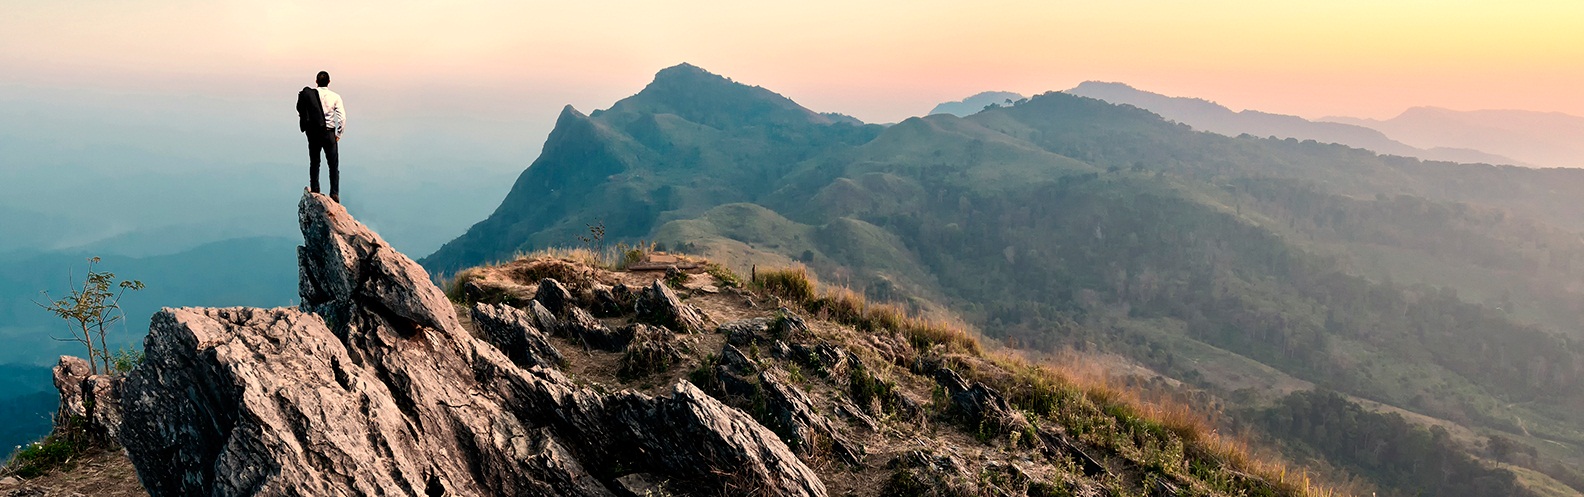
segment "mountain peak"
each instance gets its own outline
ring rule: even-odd
[[[1144,108],[1168,118],[1177,119],[1169,113],[1159,109],[1164,106],[1182,107],[1200,112],[1233,113],[1234,111],[1214,102],[1200,98],[1175,97],[1139,89],[1128,84],[1119,82],[1107,82],[1090,80],[1081,83],[1077,86],[1063,92],[1069,94],[1102,100],[1116,104],[1126,104]]]
[[[620,101],[611,107],[610,112],[620,114],[626,112],[644,114],[673,114],[690,121],[719,129],[741,126],[831,124],[832,120],[800,105],[786,97],[762,87],[743,84],[686,62],[657,72],[653,81],[636,95]]]
[[[1024,99],[1025,97],[1019,93],[1004,91],[985,91],[966,98],[960,101],[946,102],[939,104],[930,111],[927,115],[944,114],[950,114],[962,117],[974,114],[991,105],[1001,105]]]
[[[724,77],[717,75],[690,63],[684,62],[679,64],[662,69],[656,73],[655,79],[672,78],[695,77],[705,76],[725,79]]]
[[[1128,84],[1120,82],[1110,82],[1094,80],[1091,80],[1080,83],[1070,91],[1097,90],[1102,89],[1140,91]]]

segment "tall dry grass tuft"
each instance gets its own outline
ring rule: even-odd
[[[752,288],[783,298],[827,319],[867,332],[893,330],[908,338],[916,348],[925,349],[937,344],[944,344],[950,351],[979,356],[983,348],[964,322],[914,316],[901,307],[893,304],[869,302],[865,296],[847,287],[838,286],[819,292],[816,281],[802,265],[789,268],[755,271],[750,282]]]
[[[656,252],[655,242],[639,241],[632,244],[623,242],[597,249],[585,247],[550,247],[524,252],[515,253],[509,262],[543,258],[560,259],[608,270],[623,270],[633,264],[644,260],[648,254]],[[490,265],[498,265],[503,262],[498,262]]]
[[[772,294],[799,304],[810,302],[816,296],[815,287],[815,281],[804,266],[799,265],[788,268],[760,270],[756,269],[751,276],[750,284],[753,289]]]
[[[445,294],[451,301],[460,303],[465,301],[466,297],[465,293],[466,283],[477,280],[481,278],[481,270],[477,267],[465,269],[448,279],[442,275],[437,275],[437,279],[442,281],[442,289]]]

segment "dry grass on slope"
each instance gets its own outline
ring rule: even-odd
[[[894,330],[907,337],[917,350],[943,350],[953,370],[996,389],[1033,421],[1057,423],[1086,443],[1106,449],[1151,471],[1199,480],[1216,490],[1237,493],[1240,481],[1259,480],[1279,491],[1279,495],[1330,497],[1339,493],[1312,480],[1306,471],[1296,470],[1273,451],[1262,451],[1243,440],[1220,433],[1207,418],[1189,406],[1164,399],[1144,399],[1134,391],[1113,386],[1106,375],[1078,370],[1077,365],[1035,364],[1012,352],[987,352],[965,324],[910,316],[897,305],[869,303],[862,294],[840,287],[822,292],[804,267],[782,269],[754,271],[750,287],[794,303],[818,317],[846,324],[862,331]]]
[[[845,469],[818,450],[804,456],[834,491],[886,495],[926,489],[941,483],[907,479],[907,471],[890,469],[922,447],[943,447],[965,459],[980,481],[963,486],[993,493],[1006,468],[1023,468],[1042,481],[1087,481],[1087,488],[1105,487],[1112,495],[1179,495],[1338,496],[1273,454],[1262,453],[1241,438],[1220,433],[1204,415],[1187,404],[1140,394],[1137,389],[1117,385],[1082,361],[1029,361],[1014,351],[989,351],[965,323],[916,316],[895,305],[870,302],[860,294],[844,288],[822,289],[805,268],[757,270],[746,280],[719,266],[688,259],[708,269],[691,275],[683,295],[719,323],[746,318],[780,319],[779,307],[807,316],[811,335],[799,340],[804,348],[833,343],[859,359],[850,370],[832,373],[802,359],[777,362],[801,388],[827,408],[849,401],[878,407],[879,432],[857,428],[840,431],[870,446],[871,463]],[[539,278],[551,276],[571,288],[653,282],[657,274],[619,271],[624,264],[645,260],[647,252],[619,258],[575,250],[533,254],[511,262],[464,271],[448,288],[456,295],[471,281],[488,282],[491,288],[513,288],[517,298],[530,298]],[[681,336],[692,352],[681,365],[635,382],[611,373],[616,356],[573,357],[569,372],[590,382],[654,392],[684,378],[707,383],[724,338],[718,334]],[[942,370],[958,374],[971,383],[981,383],[999,393],[1027,424],[1000,425],[953,416],[950,399],[936,378]],[[1053,442],[1081,455],[1092,467],[1060,457],[1049,460],[1033,455]],[[923,418],[890,409],[904,403],[922,410]],[[743,351],[770,364],[769,355],[754,347]],[[720,293],[693,291],[702,285],[721,288]],[[1048,462],[1022,467],[1026,456]],[[739,407],[752,410],[756,404],[750,402]]]
[[[136,471],[131,462],[121,450],[94,449],[82,454],[65,465],[33,478],[22,478],[0,473],[0,495],[13,496],[70,496],[81,495],[111,497],[140,497],[148,495],[139,482]]]

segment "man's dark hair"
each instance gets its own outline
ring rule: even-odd
[[[330,82],[330,77],[328,73],[324,71],[319,71],[316,77],[317,86],[322,87],[328,86]]]

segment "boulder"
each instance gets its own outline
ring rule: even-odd
[[[502,352],[516,364],[525,368],[536,366],[557,367],[565,361],[545,334],[531,324],[533,318],[523,311],[509,306],[481,303],[475,303],[471,310],[471,317],[477,328],[486,340]]]
[[[652,497],[672,494],[663,481],[659,481],[652,475],[645,473],[635,473],[617,479],[618,493],[621,497]]]
[[[804,392],[788,382],[784,373],[777,368],[769,368],[760,373],[759,381],[764,397],[769,425],[787,438],[793,445],[794,450],[806,453],[818,450],[820,438],[830,441],[829,451],[840,460],[853,465],[861,464],[864,448],[850,440],[832,426],[828,418],[815,410],[813,403]]]
[[[774,338],[782,340],[791,340],[801,338],[809,333],[809,329],[804,319],[787,308],[781,307],[776,316],[770,323],[770,332]]]
[[[730,344],[725,344],[722,349],[715,367],[715,376],[712,382],[719,387],[715,393],[723,394],[725,398],[740,402],[752,399],[759,394],[759,387],[756,382],[760,368],[756,362],[749,358],[736,347]]]
[[[565,323],[553,313],[545,306],[536,300],[532,300],[527,304],[526,311],[532,319],[532,323],[536,325],[539,329],[546,333],[565,336],[563,329]]]
[[[571,340],[579,342],[591,347],[606,351],[617,352],[624,350],[636,332],[635,325],[624,326],[616,329],[611,328],[601,322],[588,312],[580,308],[573,307],[567,314],[567,318],[562,322],[562,334]]]
[[[299,213],[306,243],[299,249],[301,308],[163,309],[154,316],[145,343],[146,361],[127,377],[120,404],[125,414],[120,438],[150,495],[250,496],[255,495],[612,495],[619,477],[642,472],[702,494],[738,493],[743,489],[778,495],[824,496],[824,484],[769,430],[683,381],[668,396],[654,397],[630,391],[606,393],[583,387],[551,367],[522,367],[497,348],[463,330],[453,308],[420,267],[392,249],[326,197],[306,193]]]
[[[415,335],[420,328],[439,329],[460,329],[460,325],[448,300],[420,265],[395,250],[376,234],[353,219],[341,205],[317,194],[305,194],[299,205],[299,221],[305,245],[298,247],[300,310],[318,315],[341,337],[354,329],[367,331],[377,328],[376,324],[387,324],[390,331],[405,337]],[[369,322],[369,318],[378,318],[379,323]]]
[[[726,336],[728,343],[739,346],[748,346],[765,340],[770,330],[770,319],[760,317],[733,321],[720,325],[716,331]]]
[[[1030,428],[1029,423],[1021,412],[1013,408],[1007,400],[997,391],[981,382],[969,382],[950,368],[941,367],[935,371],[935,379],[942,387],[950,401],[948,412],[958,417],[968,428],[977,429],[994,428],[1000,433],[1020,432]]]
[[[946,496],[999,495],[980,488],[978,475],[970,471],[964,461],[950,453],[938,453],[928,449],[908,451],[895,458],[886,466],[893,471],[881,495]]]
[[[105,374],[91,374],[92,368],[86,359],[70,356],[61,356],[53,370],[54,383],[60,394],[60,403],[54,418],[55,427],[79,427],[95,443],[114,443],[118,440],[122,423],[122,412],[119,399],[121,394],[123,378]]]
[[[640,324],[635,324],[627,328],[628,341],[619,366],[618,375],[624,378],[635,378],[665,371],[681,363],[685,356],[686,347],[679,342],[674,333],[664,328]]]
[[[635,308],[639,321],[666,327],[679,332],[688,333],[702,332],[706,330],[706,319],[702,312],[691,305],[682,302],[675,292],[661,281],[657,280],[636,297]]]
[[[852,441],[834,427],[827,417],[817,411],[807,394],[789,381],[786,372],[775,366],[762,367],[759,362],[747,356],[737,347],[728,343],[723,346],[715,366],[713,381],[727,400],[739,403],[762,403],[754,409],[759,413],[761,422],[773,429],[799,453],[809,454],[827,445],[820,442],[829,440],[828,449],[837,459],[848,464],[860,465],[864,454],[864,447]]]
[[[801,343],[794,343],[791,348],[795,358],[806,366],[828,377],[840,377],[846,375],[849,366],[850,354],[843,348],[826,341],[822,341],[812,346]]]
[[[572,293],[556,280],[551,278],[545,278],[540,280],[535,296],[536,300],[546,307],[549,311],[558,316],[564,316],[570,307],[574,307]]]
[[[623,315],[630,306],[630,300],[626,302],[619,299],[611,287],[600,285],[596,285],[590,290],[591,300],[588,307],[591,313],[597,317],[617,317]]]

